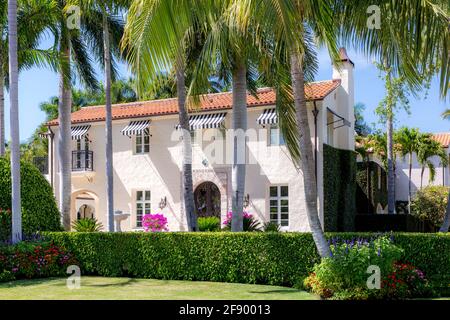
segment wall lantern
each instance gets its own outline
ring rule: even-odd
[[[248,193],[246,196],[245,194],[243,201],[243,205],[245,208],[249,207],[250,203],[250,197]]]
[[[161,199],[159,203],[159,208],[162,209],[166,207],[167,205],[167,199],[168,198],[165,197],[161,198]]]

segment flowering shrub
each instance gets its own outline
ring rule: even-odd
[[[367,280],[370,275],[366,272],[369,266],[374,265],[380,267],[381,275],[391,273],[394,262],[400,259],[403,251],[392,243],[388,237],[384,236],[370,240],[359,238],[351,240],[340,241],[336,237],[330,241],[331,256],[323,259],[320,263],[314,266],[314,272],[304,282],[305,287],[325,298],[344,299],[367,299],[380,294],[379,290],[369,290],[367,287]]]
[[[11,212],[9,209],[5,210],[1,208],[0,209],[0,242],[6,242],[9,240],[11,233]]]
[[[245,211],[243,213],[243,231],[261,231],[261,227],[259,221],[254,218],[253,215]],[[228,212],[225,220],[223,223],[225,231],[226,230],[231,230],[232,214],[232,212]]]
[[[403,298],[424,297],[433,295],[433,291],[423,272],[412,265],[408,263],[395,263],[392,272],[384,278],[381,284],[383,297],[389,299]]]
[[[147,232],[154,232],[169,231],[168,226],[168,221],[166,217],[164,215],[160,214],[145,214],[142,219],[142,225],[146,233]]]
[[[73,255],[62,247],[57,245],[52,242],[32,243],[22,242],[17,245],[0,247],[0,272],[3,276],[0,278],[11,280],[12,277],[16,279],[21,278],[30,278],[54,276],[61,276],[66,274],[66,270],[69,265],[76,264],[76,260]]]

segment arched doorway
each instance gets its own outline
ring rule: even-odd
[[[207,217],[214,216],[220,218],[221,214],[221,195],[219,189],[215,183],[211,182],[203,182],[195,189],[194,194],[195,209],[198,217]]]

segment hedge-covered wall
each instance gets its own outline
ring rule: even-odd
[[[56,231],[61,230],[60,216],[52,189],[49,183],[33,164],[23,161],[21,163],[21,192],[22,214],[22,224],[24,234],[29,234],[38,231]],[[11,172],[9,159],[4,158],[0,158],[0,208],[7,209],[11,209]]]
[[[357,171],[356,178],[358,190],[356,201],[359,212],[360,213],[375,213],[379,202],[384,208],[387,204],[387,175],[385,170],[378,164],[372,161],[368,162],[361,162],[357,163]],[[368,212],[367,205],[369,201],[369,197],[367,183],[367,170],[369,170],[370,176],[370,208]],[[380,177],[378,173],[381,169],[381,188],[379,188],[379,181]]]
[[[224,282],[257,283],[276,285],[295,285],[311,272],[313,265],[320,260],[310,233],[232,233],[226,232],[204,233],[82,233],[56,232],[46,233],[46,237],[71,252],[79,262],[83,276],[90,274],[105,276],[125,276],[160,279],[217,281]],[[410,262],[423,271],[433,282],[447,286],[450,281],[450,234],[429,234],[393,233],[393,242],[404,250],[403,262]],[[374,233],[326,233],[327,238],[337,237],[343,239],[354,239],[358,237],[369,239],[373,237]]]
[[[325,231],[354,231],[354,220],[356,212],[355,194],[356,192],[356,153],[352,151],[337,149],[325,144],[323,146],[324,166],[323,170],[324,190],[324,225]]]

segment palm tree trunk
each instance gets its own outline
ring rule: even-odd
[[[313,154],[313,150],[308,119],[304,85],[303,60],[297,52],[293,51],[290,57],[291,67],[292,86],[295,106],[296,110],[297,125],[299,132],[299,147],[301,155],[301,167],[303,175],[304,189],[307,215],[313,238],[319,253],[322,258],[331,256],[330,248],[325,237],[318,214],[317,197],[318,199]]]
[[[5,154],[5,120],[4,99],[4,92],[5,88],[4,83],[4,76],[3,69],[2,65],[3,65],[1,50],[0,51],[0,157],[4,156]]]
[[[70,230],[71,190],[71,86],[69,78],[70,78],[70,48],[69,35],[65,34],[60,41],[60,50],[61,56],[67,69],[64,70],[64,66],[60,71],[59,88],[59,99],[58,108],[59,118],[58,153],[60,175],[59,190],[60,200],[59,207],[62,218],[63,225],[66,230]]]
[[[19,124],[18,84],[18,61],[17,52],[18,48],[17,39],[17,0],[8,0],[8,16],[9,46],[9,55],[10,107],[11,154],[11,169],[12,191],[12,242],[16,243],[22,240],[21,194],[20,175],[20,147]]]
[[[450,191],[447,202],[448,201],[443,223],[439,231],[440,232],[447,232],[449,231],[450,223]]]
[[[388,182],[388,214],[395,214],[395,184],[394,165],[393,142],[393,110],[388,110],[387,115],[387,150]]]
[[[245,62],[241,60],[237,62],[232,75],[233,79],[232,88],[233,112],[233,153],[232,176],[232,217],[231,230],[234,232],[238,232],[243,231],[243,203],[245,188],[246,164],[245,153],[246,155],[246,141],[245,134],[247,130],[247,117],[246,70],[247,72]]]
[[[421,171],[421,182],[420,186],[422,187],[420,187],[422,190],[423,186],[423,177],[425,168],[426,167],[422,166]]]
[[[183,148],[182,169],[184,209],[186,216],[188,231],[197,231],[197,219],[195,211],[194,202],[192,168],[192,147],[189,122],[189,118],[186,106],[186,96],[184,66],[183,60],[179,58],[176,70],[177,91],[179,115],[179,121],[183,136]]]
[[[408,189],[409,187],[408,200],[408,213],[411,214],[411,208],[412,190],[412,153],[410,153],[409,156],[409,184]]]
[[[104,11],[103,16],[104,47],[105,79],[105,101],[106,117],[105,121],[106,147],[106,172],[107,182],[106,186],[107,196],[107,202],[108,232],[115,232],[114,223],[114,201],[113,158],[112,131],[112,114],[111,91],[111,64],[110,41],[109,27],[108,24],[107,15]]]

